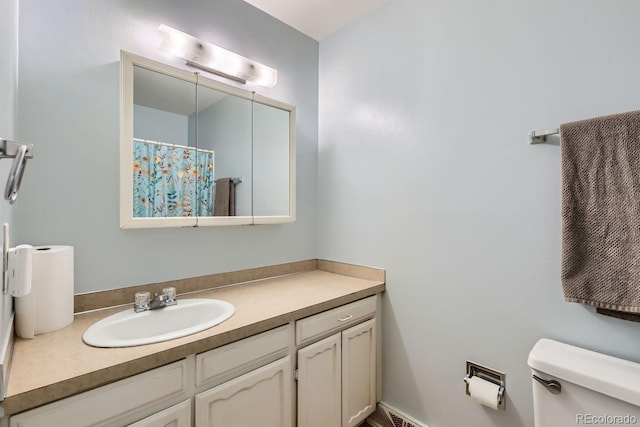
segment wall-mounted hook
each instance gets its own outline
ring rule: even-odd
[[[12,204],[15,202],[22,179],[27,159],[32,158],[33,156],[33,144],[24,144],[3,139],[0,139],[0,158],[14,158],[13,163],[6,184],[4,197]]]

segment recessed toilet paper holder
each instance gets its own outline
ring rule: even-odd
[[[466,385],[466,394],[471,396],[469,389],[469,382],[470,378],[475,376],[499,386],[498,395],[498,409],[505,410],[505,399],[504,395],[505,391],[506,375],[505,373],[495,370],[471,361],[466,360],[466,376],[463,378]]]

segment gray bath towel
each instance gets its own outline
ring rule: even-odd
[[[235,216],[235,186],[232,178],[220,178],[215,181],[216,184],[214,206],[214,216]]]
[[[595,306],[605,314],[616,315],[632,320],[640,310],[640,111],[625,113],[564,124],[560,126],[562,159],[562,283],[565,300]]]

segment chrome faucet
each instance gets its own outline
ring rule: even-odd
[[[169,305],[175,304],[175,299],[172,303],[168,295],[163,294],[159,295],[156,293],[154,297],[149,303],[149,310],[165,307]]]
[[[150,293],[146,291],[135,293],[134,312],[140,312],[162,308],[168,306],[177,304],[176,297],[176,289],[173,287],[163,288],[161,295],[155,293],[154,298],[150,300]]]

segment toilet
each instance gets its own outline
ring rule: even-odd
[[[531,350],[528,359],[528,364],[532,370],[533,396],[535,427],[563,427],[585,425],[607,426],[640,425],[640,364],[595,352],[548,339],[540,339]]]

